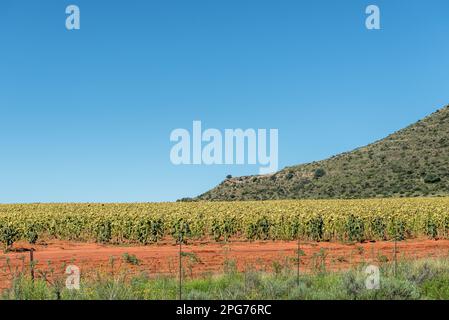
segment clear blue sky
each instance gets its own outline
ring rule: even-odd
[[[449,103],[449,4],[447,0],[385,1],[213,0],[133,0],[123,1],[77,0],[69,1],[1,0],[0,6],[0,202],[99,202],[172,201],[181,197],[198,195],[220,182],[227,175],[257,174],[259,166],[173,166],[170,161],[170,132],[176,128],[191,128],[193,120],[201,120],[207,128],[279,128],[279,168],[320,159],[367,144],[411,123]],[[65,30],[65,7],[74,3],[81,8],[81,31]],[[365,7],[376,3],[381,9],[381,31],[370,31],[365,28]]]

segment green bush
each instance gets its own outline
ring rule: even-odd
[[[188,238],[192,235],[192,232],[190,226],[188,222],[181,218],[179,218],[176,222],[172,224],[171,230],[171,234],[174,239],[176,239],[177,244],[178,243],[186,243]]]
[[[96,242],[105,243],[109,242],[112,238],[112,229],[111,222],[109,221],[102,221],[95,225]]]
[[[261,217],[254,223],[250,223],[247,227],[247,237],[252,240],[265,240],[269,239],[270,233],[270,229],[271,225],[269,220],[265,217]]]
[[[374,217],[371,221],[371,230],[373,234],[374,237],[379,240],[386,240],[386,231],[387,225],[383,218],[381,217]]]
[[[315,170],[314,173],[314,177],[318,179],[319,178],[323,177],[326,173],[324,169],[323,168],[319,168]]]
[[[438,176],[432,173],[428,174],[424,177],[424,182],[430,184],[436,183],[442,180],[441,179],[439,176]]]
[[[430,215],[429,215],[426,220],[425,225],[425,232],[428,237],[432,239],[436,239],[438,235],[438,227],[435,219]]]
[[[162,219],[157,219],[153,220],[149,219],[142,219],[137,222],[136,229],[135,234],[136,232],[136,240],[140,243],[145,245],[152,242],[156,242],[162,238],[164,234],[164,228]]]
[[[323,238],[324,221],[321,215],[320,215],[313,217],[307,221],[306,226],[306,232],[307,236],[313,240],[318,241],[322,240]]]
[[[345,228],[346,230],[346,234],[349,241],[355,241],[362,242],[365,238],[365,232],[364,223],[362,219],[353,215],[354,214],[350,214],[347,219]]]
[[[20,233],[19,232],[15,227],[10,224],[7,224],[0,226],[0,242],[2,242],[5,246],[5,251],[8,251],[15,241],[17,241],[19,238]]]

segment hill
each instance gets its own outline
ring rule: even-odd
[[[271,175],[261,176],[249,176],[230,178],[225,180],[215,188],[199,196],[194,200],[253,200],[286,199],[361,198],[415,196],[436,196],[449,194],[449,105],[427,117],[381,140],[355,150],[337,155],[325,160],[289,167]]]

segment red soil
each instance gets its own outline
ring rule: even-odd
[[[65,265],[73,264],[79,267],[83,276],[92,276],[98,272],[117,275],[121,272],[126,272],[134,274],[145,272],[150,275],[177,274],[179,266],[179,246],[167,241],[161,244],[145,246],[119,246],[59,241],[54,240],[34,246],[34,258],[36,262],[36,277],[42,278],[44,273],[54,268],[54,275],[63,275]],[[224,244],[196,241],[182,246],[182,251],[193,254],[183,256],[183,266],[187,277],[201,276],[210,273],[219,273],[223,272],[225,261],[234,261],[239,272],[249,267],[270,271],[276,265],[286,266],[296,271],[297,242],[269,241],[246,242],[237,241]],[[306,242],[300,244],[301,248],[305,255],[301,257],[300,269],[305,273],[312,270],[324,262],[328,270],[342,270],[364,261],[376,264],[393,259],[394,247],[394,242],[380,242],[351,244]],[[421,239],[397,242],[397,259],[415,259],[433,257],[449,256],[449,240],[434,240]],[[30,253],[23,250],[30,249],[28,244],[16,243],[12,251],[5,254],[0,252],[0,288],[7,288],[14,272],[22,272],[30,273],[29,263]],[[122,257],[124,253],[137,256],[139,265],[124,262]],[[111,265],[111,257],[114,257],[114,266]]]

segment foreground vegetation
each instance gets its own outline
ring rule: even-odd
[[[365,282],[367,276],[364,271],[366,264],[346,272],[331,273],[321,268],[309,274],[302,274],[297,278],[296,273],[288,269],[278,269],[273,273],[268,274],[249,269],[242,274],[228,267],[222,276],[207,276],[197,279],[189,279],[183,282],[182,291],[182,299],[217,299],[221,300],[234,299],[340,299],[449,299],[449,259],[429,259],[421,261],[402,261],[395,268],[393,264],[384,264],[380,266],[380,289],[366,289]],[[61,299],[65,300],[76,299],[114,300],[139,299],[178,299],[179,284],[176,278],[163,277],[151,278],[143,274],[139,276],[129,277],[125,274],[115,275],[97,275],[95,279],[81,280],[80,290],[69,290],[65,288],[63,280],[49,282],[41,280],[32,281],[25,274],[16,276],[10,289],[3,291],[0,298],[17,300],[32,299]]]
[[[400,199],[273,201],[259,202],[208,202],[174,203],[120,204],[36,204],[0,205],[0,241],[8,248],[14,241],[23,240],[33,244],[39,239],[56,239],[118,243],[134,243],[145,244],[157,242],[166,237],[171,237],[176,241],[208,237],[220,241],[235,238],[253,240],[287,240],[302,239],[318,241],[351,241],[405,239],[425,236],[429,238],[449,238],[449,198],[404,198]]]

